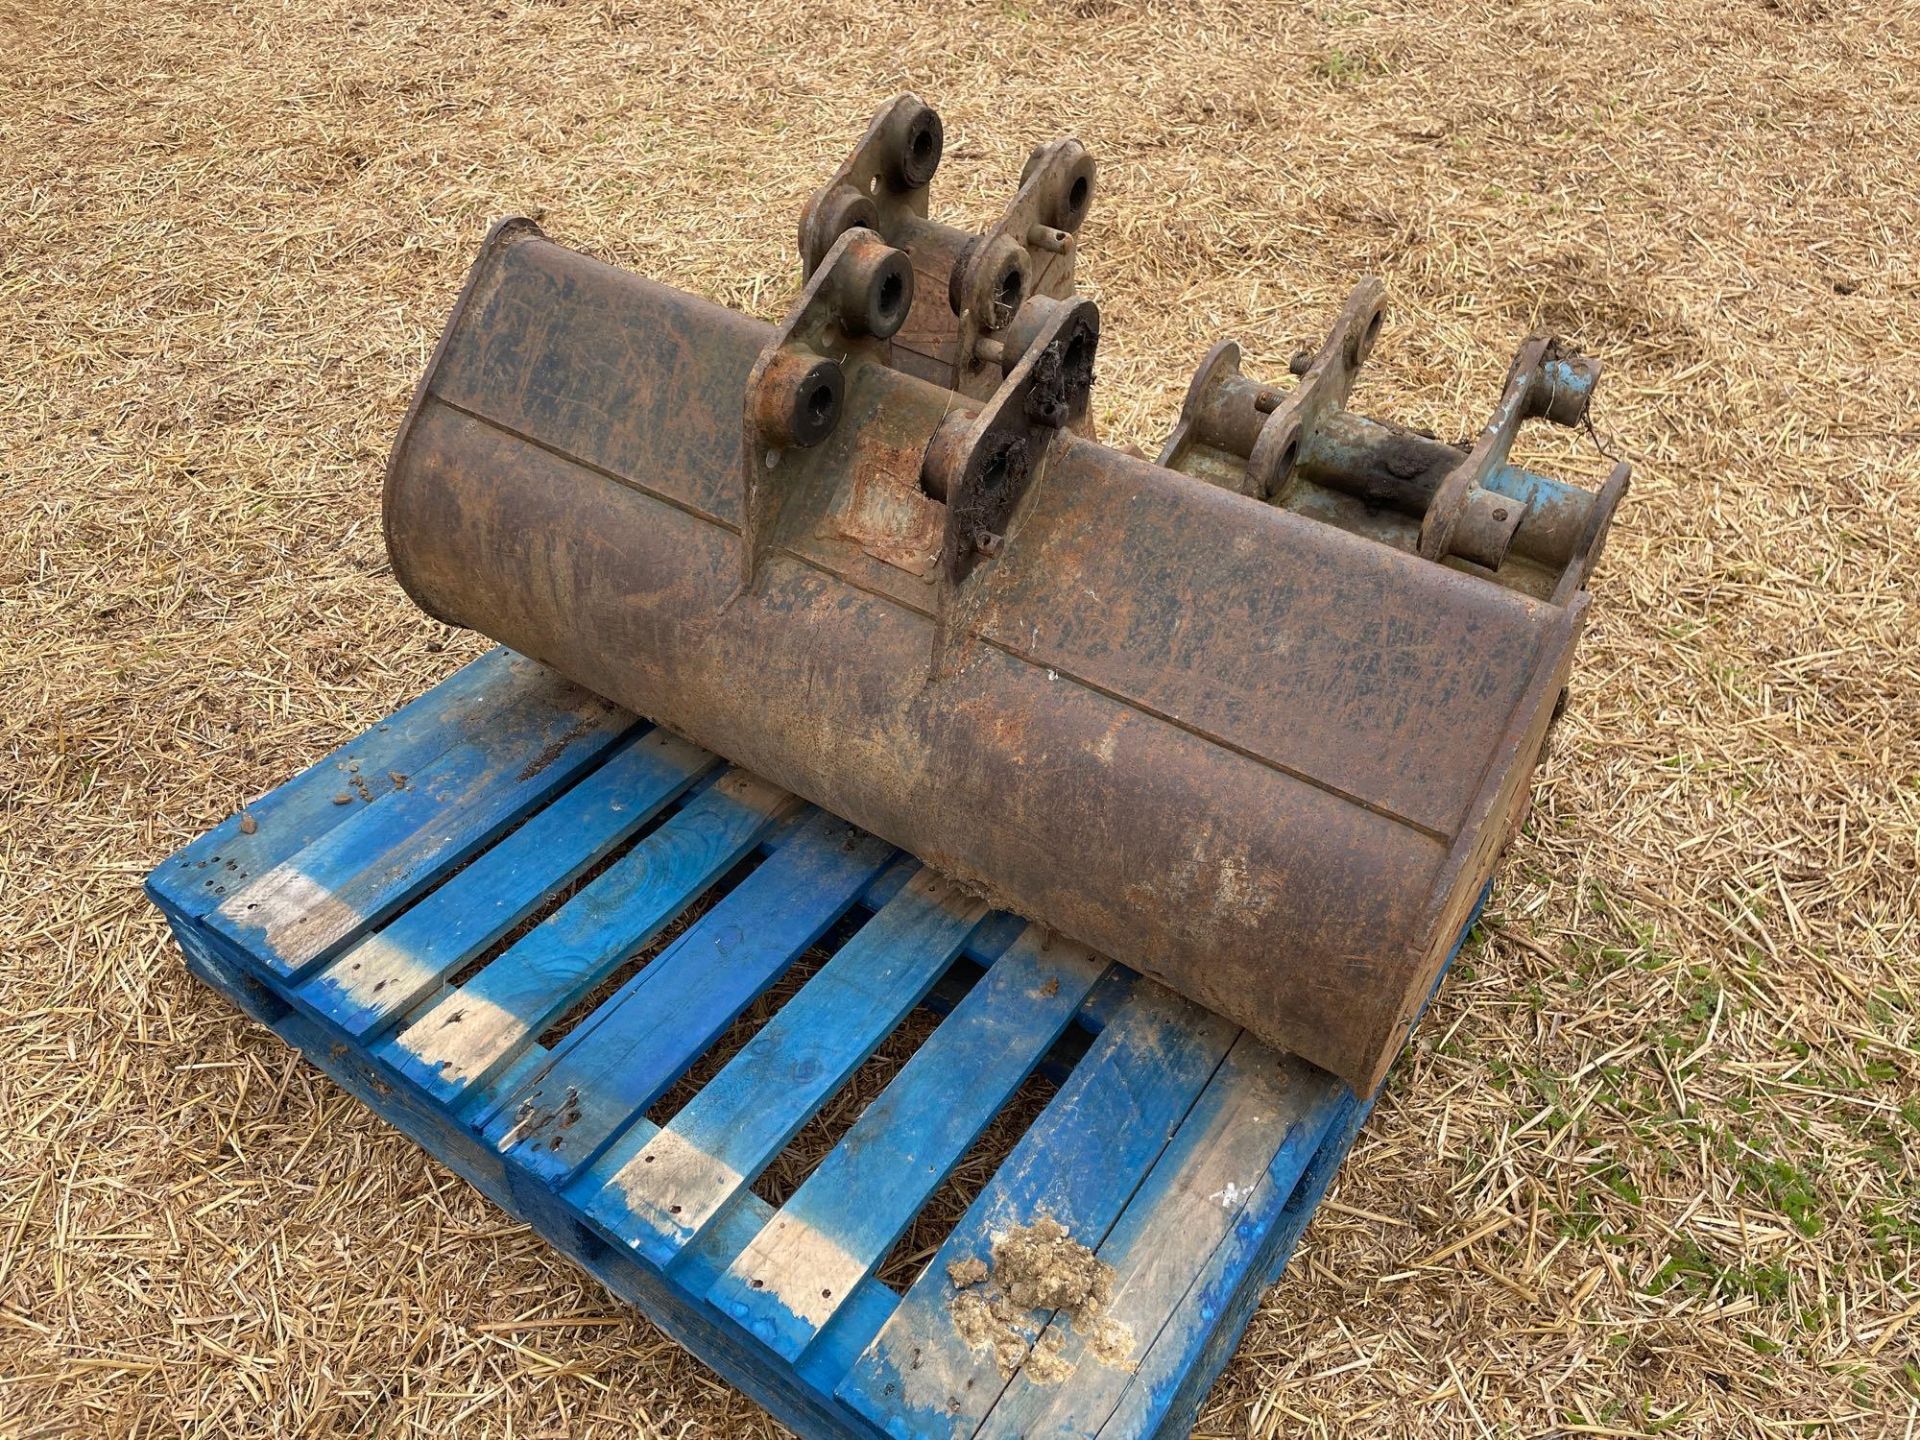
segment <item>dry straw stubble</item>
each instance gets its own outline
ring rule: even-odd
[[[1003,199],[1030,142],[1073,128],[1105,162],[1083,269],[1107,316],[1097,420],[1111,438],[1151,447],[1170,425],[1192,363],[1223,332],[1274,376],[1367,269],[1391,281],[1391,327],[1356,397],[1366,410],[1461,436],[1483,420],[1516,339],[1551,326],[1608,361],[1597,418],[1639,469],[1601,577],[1570,710],[1490,912],[1302,1249],[1202,1413],[1202,1435],[1908,1434],[1920,1384],[1913,1128],[1920,751],[1913,579],[1920,526],[1915,383],[1919,15],[1911,7],[1728,0],[1685,6],[1461,3],[820,5],[567,3],[127,5],[5,0],[0,119],[0,397],[0,785],[0,1434],[748,1435],[772,1422],[189,980],[136,883],[166,851],[476,653],[408,608],[384,568],[376,506],[383,449],[487,219],[532,210],[566,242],[767,316],[790,294],[792,216],[883,97],[911,86],[942,107],[951,143],[939,203],[978,216]],[[1545,466],[1592,478],[1601,464],[1581,436],[1533,446]]]

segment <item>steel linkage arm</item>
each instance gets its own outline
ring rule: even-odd
[[[1023,170],[1018,190],[1000,219],[982,231],[969,231],[929,219],[929,190],[944,151],[944,128],[938,113],[917,97],[905,93],[881,108],[852,154],[808,203],[800,221],[799,240],[803,277],[812,275],[841,234],[864,227],[907,254],[918,279],[916,301],[896,339],[892,361],[897,368],[979,400],[991,397],[1015,360],[1007,350],[1008,332],[1028,299],[1066,299],[1073,296],[1077,233],[1090,213],[1098,167],[1079,140],[1065,137],[1034,149]]]
[[[1158,463],[1438,561],[1463,561],[1511,588],[1562,603],[1579,589],[1628,481],[1629,469],[1620,464],[1597,493],[1513,467],[1507,459],[1521,422],[1537,416],[1565,426],[1582,423],[1600,371],[1596,361],[1562,352],[1554,340],[1536,336],[1520,349],[1497,413],[1470,453],[1414,431],[1350,414],[1345,407],[1359,369],[1373,349],[1384,315],[1384,286],[1372,277],[1356,287],[1317,354],[1295,359],[1296,385],[1283,391],[1242,375],[1238,344],[1223,340],[1202,360],[1177,424]]]

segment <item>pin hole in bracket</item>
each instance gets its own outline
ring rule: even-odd
[[[853,151],[804,208],[799,225],[799,244],[804,278],[810,278],[823,262],[834,241],[851,229],[864,228],[892,237],[910,217],[924,219],[928,212],[928,189],[944,154],[944,126],[938,112],[915,95],[906,92],[881,107]]]
[[[847,231],[834,242],[749,374],[744,400],[742,583],[750,586],[773,539],[790,483],[778,473],[789,455],[813,450],[834,433],[842,417],[850,368],[863,363],[890,364],[890,338],[901,328],[912,305],[914,276],[908,257],[862,227]]]

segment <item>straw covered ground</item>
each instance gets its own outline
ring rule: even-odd
[[[716,3],[0,0],[0,794],[0,1435],[768,1435],[772,1422],[190,980],[137,883],[170,850],[479,651],[411,610],[386,571],[376,511],[384,450],[487,220],[530,211],[564,242],[770,317],[791,293],[795,214],[888,94],[913,87],[943,109],[950,141],[936,203],[981,218],[1006,198],[1031,143],[1074,130],[1105,164],[1082,270],[1106,317],[1096,413],[1105,435],[1153,448],[1209,342],[1232,333],[1273,377],[1369,270],[1389,278],[1394,310],[1356,406],[1457,437],[1483,423],[1518,338],[1550,327],[1605,359],[1598,436],[1638,468],[1601,574],[1569,712],[1488,915],[1280,1287],[1202,1412],[1202,1435],[1912,1435],[1920,1381],[1915,1158],[1920,802],[1920,461],[1914,356],[1920,345],[1920,10],[1826,1],[1343,0],[1313,7],[1032,0],[947,5]],[[1606,464],[1583,434],[1532,443],[1530,459],[1589,480]]]

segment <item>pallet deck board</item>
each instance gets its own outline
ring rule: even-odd
[[[312,843],[345,820],[362,801],[351,783],[356,776],[391,783],[394,776],[409,777],[501,711],[507,695],[545,695],[555,710],[569,704],[576,688],[512,651],[496,648],[277,788],[227,818],[170,857],[148,879],[148,890],[169,910],[197,918],[223,901],[226,890],[248,882]]]
[[[1236,1035],[1236,1028],[1151,981],[1139,980],[1075,1071],[992,1177],[839,1387],[840,1398],[895,1438],[972,1435],[1007,1386],[990,1351],[967,1347],[951,1324],[949,1266],[968,1260],[989,1261],[992,1236],[1033,1223],[1043,1211],[1076,1236],[1104,1236],[1211,1079]],[[1051,1313],[1035,1313],[1024,1338],[1030,1347],[1051,1319]]]
[[[453,991],[437,1000],[392,1039],[402,1069],[427,1093],[448,1104],[495,1075],[550,1023],[558,1020],[630,955],[644,946],[749,851],[794,802],[787,793],[742,771],[730,771],[569,900],[555,913]]]
[[[634,1249],[664,1266],[769,1165],[833,1093],[870,1056],[946,970],[987,908],[932,872],[920,871],[746,1044],[679,1114],[611,1177],[605,1189],[618,1193]]]
[[[709,1299],[787,1359],[797,1359],[861,1280],[865,1279],[1064,1029],[1105,967],[1082,948],[1048,938],[1034,926],[972,989],[709,1292]]]
[[[521,1088],[506,1095],[485,1130],[496,1143],[513,1145],[520,1163],[557,1183],[593,1160],[631,1117],[646,1110],[706,1051],[727,1027],[846,911],[893,856],[892,848],[823,813],[816,813],[794,837],[601,1007]],[[671,1006],[655,1003],[653,986],[675,998]]]
[[[1238,1037],[1184,1122],[1095,1253],[1114,1269],[1112,1305],[1106,1317],[1124,1328],[1130,1342],[1118,1364],[1081,1364],[1089,1340],[1076,1325],[1058,1314],[1046,1326],[1064,1358],[1075,1366],[1075,1384],[1069,1387],[1034,1379],[1024,1370],[1013,1378],[976,1435],[998,1439],[1034,1435],[1095,1436],[1216,1251],[1230,1240],[1282,1154],[1303,1163],[1323,1134],[1338,1096],[1335,1086],[1315,1082],[1305,1063],[1275,1054],[1243,1033]]]
[[[633,735],[598,770],[376,934],[365,939],[302,984],[299,998],[358,1038],[374,1039],[431,993],[434,987],[527,918],[558,887],[565,887],[648,822],[719,762],[712,756],[662,731]]]
[[[495,650],[182,849],[148,879],[195,972],[414,1140],[807,1438],[1183,1435],[1267,1285],[1277,1279],[1368,1110],[1343,1084],[1143,978],[977,900],[884,843],[505,650]],[[950,1265],[991,1258],[995,1238],[1045,1216],[1057,1221],[1112,1269],[1112,1301],[1097,1346],[1066,1313],[1025,1312],[1012,1331],[1017,1366],[959,1334]],[[876,1279],[893,1248],[1039,1067],[1055,1084],[902,1291]],[[755,1190],[757,1179],[919,1005],[934,1023],[882,1090],[777,1207]],[[703,1060],[708,1078],[673,1112],[648,1113]]]
[[[519,697],[500,712],[498,727],[457,744],[411,776],[386,775],[370,780],[355,772],[334,801],[350,807],[356,792],[366,803],[328,832],[256,878],[229,892],[204,918],[207,927],[255,957],[283,979],[297,979],[485,844],[516,817],[566,783],[634,722],[608,703],[581,692],[572,704],[555,712],[544,693]]]

